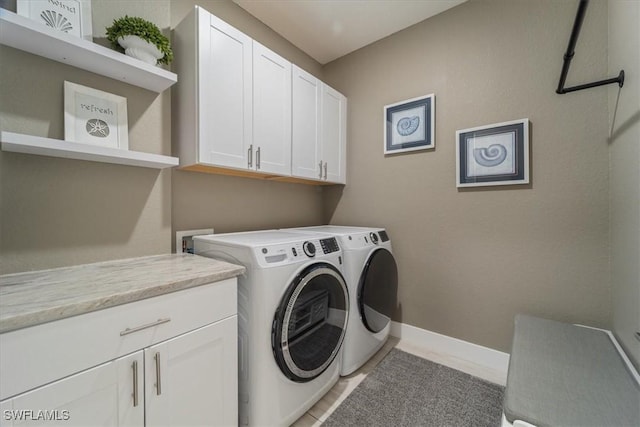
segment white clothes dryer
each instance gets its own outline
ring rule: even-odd
[[[336,237],[342,249],[344,258],[344,273],[350,293],[350,304],[349,317],[343,350],[341,370],[342,377],[351,374],[369,360],[385,343],[389,335],[392,315],[397,306],[398,269],[392,251],[391,242],[385,229],[379,228],[336,226],[329,225],[292,229],[288,231],[317,234],[322,233]]]
[[[239,425],[288,426],[301,416],[323,396],[338,380],[341,363],[341,348],[346,330],[349,308],[348,288],[342,273],[342,253],[335,237],[321,234],[304,235],[283,231],[270,230],[254,232],[219,234],[194,237],[194,249],[196,254],[240,264],[246,267],[246,273],[238,278],[238,359]]]

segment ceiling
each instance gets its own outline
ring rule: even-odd
[[[468,0],[232,0],[237,4],[319,62],[324,64],[462,3]]]

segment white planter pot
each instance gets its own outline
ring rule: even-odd
[[[118,38],[119,43],[125,50],[125,54],[153,65],[157,65],[157,61],[165,55],[152,43],[150,43],[138,36],[132,35],[129,35]]]

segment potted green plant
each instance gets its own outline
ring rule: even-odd
[[[126,16],[115,20],[111,26],[106,28],[107,39],[111,42],[113,48],[128,55],[142,60],[153,65],[162,64],[169,64],[173,58],[173,53],[168,38],[162,34],[157,26],[151,22],[141,18]]]

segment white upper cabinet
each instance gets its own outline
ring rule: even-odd
[[[251,107],[252,91],[252,42],[249,37],[212,15],[206,13],[201,20],[201,36],[199,50],[198,78],[197,86],[201,89],[197,95],[200,107],[199,116],[199,162],[242,168],[247,166],[247,150],[252,140],[252,111]]]
[[[293,134],[292,151],[292,176],[297,177],[316,180],[328,183],[346,183],[346,98],[341,94],[306,72],[295,66],[293,66],[293,91],[292,95],[293,115],[292,130]]]
[[[196,7],[195,12],[187,16],[176,28],[174,33],[175,57],[175,67],[181,78],[175,92],[177,107],[175,111],[179,153],[185,157],[180,160],[180,166],[187,166],[196,164],[213,165],[236,168],[247,168],[248,162],[247,154],[252,144],[252,39],[200,7]]]
[[[253,140],[255,152],[255,167],[257,171],[286,175],[291,175],[291,63],[255,41],[253,41]]]
[[[174,134],[181,168],[188,170],[320,184],[346,183],[346,98],[285,59],[200,7],[196,7],[174,30],[175,57],[173,65],[181,78],[175,87]]]
[[[292,71],[292,176],[311,179],[322,179],[321,149],[320,144],[321,82],[310,74],[294,65]]]
[[[321,131],[323,170],[323,177],[326,181],[345,184],[346,182],[346,131],[347,101],[345,96],[323,83],[322,88],[321,102],[322,106],[321,118]]]

